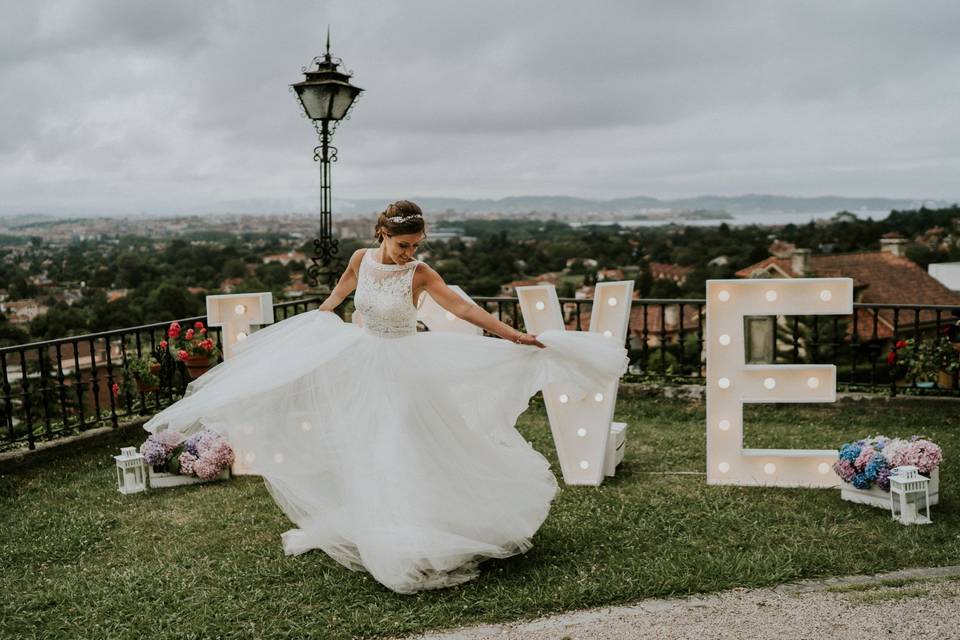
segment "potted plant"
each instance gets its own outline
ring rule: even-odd
[[[138,390],[145,393],[155,390],[159,384],[159,374],[161,367],[161,363],[152,361],[153,358],[134,357],[127,360],[124,366],[124,374],[125,380],[133,379],[136,383]]]
[[[960,370],[960,355],[946,336],[939,335],[927,340],[913,338],[898,341],[887,355],[887,362],[893,369],[895,378],[900,379],[910,377],[917,381],[918,385],[927,386],[935,385],[945,388],[952,388],[954,373]]]
[[[130,357],[122,364],[120,381],[112,383],[111,392],[116,399],[123,393],[128,401],[132,399],[134,386],[141,393],[146,393],[156,390],[160,383],[159,375],[162,368],[162,359],[167,356],[166,343],[162,341],[154,350],[149,357]]]
[[[930,478],[930,505],[938,503],[939,467],[942,460],[942,450],[938,445],[919,435],[914,435],[908,439],[890,438],[880,435],[841,445],[838,451],[838,458],[832,467],[842,481],[841,488],[841,498],[848,501],[889,509],[890,472],[893,468],[907,465],[916,466],[920,473]]]
[[[230,467],[234,462],[235,454],[225,439],[219,433],[206,429],[189,436],[175,431],[163,431],[150,435],[139,449],[149,467],[148,476],[150,488],[156,488],[198,483],[230,478]]]
[[[201,321],[195,322],[193,327],[183,331],[179,322],[174,321],[168,328],[167,334],[170,340],[169,350],[177,359],[183,362],[192,378],[197,378],[215,364],[220,352],[213,341],[207,334],[207,329]]]

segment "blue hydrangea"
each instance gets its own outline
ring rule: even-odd
[[[839,458],[845,460],[853,464],[859,455],[862,449],[861,445],[855,444],[843,444],[839,450]]]
[[[864,470],[864,475],[870,482],[878,479],[881,470],[889,468],[889,464],[886,458],[882,454],[877,453],[869,461]]]
[[[855,474],[851,480],[851,482],[855,488],[860,489],[866,489],[870,487],[870,482],[863,473],[858,473],[860,474]]]

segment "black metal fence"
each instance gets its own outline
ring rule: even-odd
[[[37,442],[79,433],[95,427],[118,426],[121,419],[151,415],[182,396],[191,377],[184,363],[167,356],[159,373],[160,385],[135,385],[127,370],[134,358],[149,358],[166,335],[169,321],[130,328],[1,348],[2,402],[0,409],[0,450],[24,447],[35,448]],[[900,341],[911,337],[923,341],[940,339],[960,349],[960,306],[856,304],[848,316],[790,316],[773,319],[768,361],[782,363],[834,363],[838,370],[838,385],[841,389],[874,392],[959,395],[957,371],[928,380],[906,375],[888,362],[889,352]],[[686,299],[633,299],[626,343],[631,362],[625,381],[654,380],[669,384],[704,382],[704,300]],[[477,297],[473,300],[505,323],[520,329],[524,328],[516,297]],[[560,298],[568,329],[587,330],[593,301],[589,299]],[[275,322],[318,307],[321,297],[274,304]],[[352,296],[337,311],[347,320],[352,312]],[[220,330],[211,326],[208,333],[222,350]],[[199,316],[178,321],[185,327],[207,318]]]

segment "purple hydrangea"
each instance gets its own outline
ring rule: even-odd
[[[140,451],[147,463],[153,466],[165,465],[169,458],[172,450],[157,441],[151,436],[140,446]]]
[[[184,441],[184,446],[185,450],[195,457],[199,457],[199,453],[197,449],[197,445],[199,441],[203,434],[203,432],[199,432],[192,435]]]
[[[879,470],[877,474],[876,483],[880,489],[885,491],[889,491],[890,487],[890,469],[886,467]]]

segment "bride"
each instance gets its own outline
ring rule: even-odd
[[[547,460],[516,431],[515,423],[533,395],[548,383],[563,382],[586,388],[605,384],[626,372],[627,350],[594,333],[547,331],[535,336],[515,330],[452,291],[437,272],[413,256],[426,235],[422,211],[411,201],[389,204],[375,224],[378,247],[356,250],[335,288],[317,310],[296,315],[256,331],[237,347],[232,357],[189,384],[183,398],[154,416],[144,427],[151,433],[171,428],[188,434],[205,427],[221,432],[239,452],[244,466],[262,476],[269,493],[296,526],[281,535],[283,551],[290,556],[318,548],[349,569],[368,571],[378,582],[399,593],[452,586],[477,577],[479,561],[526,552],[548,513],[559,486]],[[423,290],[448,311],[505,339],[446,332],[417,332],[417,301]],[[344,322],[332,311],[355,289],[354,301],[364,327]]]

